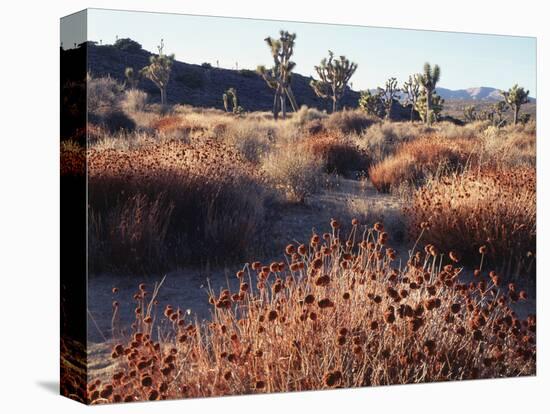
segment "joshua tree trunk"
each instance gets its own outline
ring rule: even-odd
[[[426,94],[426,122],[429,126],[431,124],[431,120],[430,113],[431,104],[432,92],[428,90]]]
[[[160,88],[161,100],[161,105],[164,106],[166,105],[166,87],[162,87]]]
[[[280,100],[282,113],[282,118],[285,119],[286,119],[286,96],[283,92],[280,96]]]
[[[411,103],[410,119],[410,122],[413,122],[414,112],[414,105],[415,104]]]
[[[518,121],[519,112],[519,108],[520,109],[518,105],[515,105],[513,109],[514,109],[514,116],[513,121],[515,126],[516,125]]]
[[[298,111],[298,109],[296,101],[292,90],[290,86],[290,84],[285,90],[291,104],[292,108],[294,112]]]
[[[279,119],[278,118],[279,110],[279,104],[280,94],[278,89],[277,89],[274,96],[273,111],[273,115],[275,120]]]

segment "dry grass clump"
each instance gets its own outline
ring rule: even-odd
[[[309,108],[305,105],[302,105],[300,109],[296,113],[292,113],[290,119],[290,123],[294,125],[299,128],[303,128],[315,121],[320,121],[328,117],[326,111],[321,111],[315,108]]]
[[[125,91],[121,104],[122,109],[126,112],[130,114],[138,112],[142,112],[146,110],[148,95],[147,93],[141,90],[137,89],[130,89]]]
[[[492,124],[488,121],[476,121],[463,125],[457,125],[450,122],[439,122],[434,125],[435,132],[438,136],[450,139],[476,139]]]
[[[412,185],[420,185],[428,176],[441,172],[452,171],[465,166],[470,161],[475,159],[475,146],[468,140],[439,138],[435,136],[427,136],[403,144],[399,147],[394,155],[388,157],[381,162],[369,168],[369,177],[377,190],[386,192],[404,183]]]
[[[324,235],[315,234],[303,245],[288,245],[283,260],[270,263],[255,262],[236,272],[241,286],[235,291],[209,292],[213,318],[204,324],[187,320],[187,314],[169,305],[157,315],[155,303],[159,285],[151,292],[142,285],[134,297],[136,318],[132,337],[115,345],[111,354],[117,366],[108,382],[94,381],[88,387],[89,400],[92,404],[126,401],[135,401],[335,388],[533,375],[536,368],[536,321],[533,315],[521,321],[511,308],[513,302],[526,298],[525,292],[517,292],[515,286],[501,287],[497,275],[479,274],[477,283],[463,284],[458,280],[462,269],[455,264],[456,256],[451,253],[449,258],[437,255],[434,245],[427,245],[425,251],[413,253],[404,268],[395,267],[396,252],[387,245],[387,234],[379,222],[372,229],[353,223],[351,232],[347,237],[339,232],[340,224],[333,219],[331,232]]]
[[[283,145],[278,148],[264,157],[262,161],[262,170],[265,174],[267,179],[275,188],[281,192],[288,201],[302,203],[305,201],[306,197],[316,192],[320,189],[323,177],[324,161],[320,158],[309,152],[303,151],[299,151],[296,145]]]
[[[347,136],[339,133],[326,133],[307,136],[302,142],[302,148],[306,151],[311,153],[315,156],[324,160],[325,164],[325,172],[332,173],[345,174],[356,171],[367,171],[369,164],[369,160],[366,153],[358,148],[354,141]]]
[[[373,163],[377,163],[394,154],[397,148],[402,144],[423,136],[431,135],[435,131],[433,127],[429,127],[422,123],[400,122],[381,122],[373,125],[361,134],[354,137],[357,145],[368,153]]]
[[[425,238],[445,251],[452,248],[460,252],[470,264],[478,264],[478,251],[481,246],[485,246],[487,260],[502,273],[508,275],[535,275],[536,229],[536,174],[534,168],[520,168],[512,170],[494,170],[470,171],[437,180],[430,180],[424,187],[417,190],[405,212],[410,222],[410,227],[413,237],[417,236],[420,223],[429,222],[429,231],[425,232]]]
[[[501,166],[511,167],[529,166],[534,168],[536,165],[536,132],[532,122],[525,125],[510,125],[504,128],[488,127],[482,135],[483,149],[483,158],[489,163],[495,167]]]
[[[333,131],[338,131],[347,134],[354,133],[359,134],[379,121],[377,119],[367,114],[362,110],[356,109],[354,110],[346,110],[335,112],[329,115],[323,122],[324,127],[328,130]]]
[[[102,270],[107,264],[116,268],[127,266],[136,271],[171,268],[183,263],[195,263],[235,258],[258,250],[259,228],[264,225],[263,201],[265,192],[261,184],[262,177],[244,160],[227,146],[211,140],[186,145],[178,141],[156,143],[129,149],[104,149],[92,148],[88,150],[88,183],[90,211],[90,264],[94,270]]]
[[[162,116],[155,120],[150,124],[150,128],[158,134],[169,135],[175,136],[179,134],[183,136],[187,136],[192,132],[201,132],[205,130],[205,127],[201,124],[187,118],[177,115],[165,115],[167,116]]]
[[[275,139],[276,129],[271,123],[247,119],[243,119],[229,123],[219,138],[236,148],[246,159],[253,163],[257,164],[264,155],[269,152],[274,144]]]

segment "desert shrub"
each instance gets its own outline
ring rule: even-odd
[[[320,187],[322,179],[324,164],[323,160],[308,152],[302,151],[297,151],[297,147],[290,145],[286,145],[270,153],[263,159],[262,168],[270,182],[285,195],[288,200],[303,203],[306,197],[318,191]]]
[[[168,114],[170,115],[161,116],[151,122],[149,126],[157,135],[163,138],[171,138],[185,142],[188,142],[194,133],[199,135],[205,131],[206,127],[191,116],[184,116],[173,114]]]
[[[465,167],[467,163],[476,160],[476,147],[471,145],[471,141],[442,139],[435,136],[430,136],[402,144],[393,155],[386,158],[381,162],[369,168],[369,177],[377,190],[387,192],[392,188],[402,184],[419,185],[428,177],[434,174],[451,172],[457,169]]]
[[[88,114],[88,121],[93,124],[94,124],[111,133],[114,133],[120,131],[133,131],[136,126],[135,122],[123,111],[117,108],[114,109],[106,108]]]
[[[313,121],[319,121],[327,118],[326,112],[319,110],[315,108],[309,108],[303,104],[297,112],[292,114],[290,123],[297,127],[301,128],[307,125]]]
[[[272,128],[263,126],[258,122],[246,120],[239,120],[228,125],[222,139],[227,143],[231,145],[239,151],[247,160],[257,164],[260,160],[270,149],[273,145],[272,139],[274,132]]]
[[[483,149],[483,157],[486,162],[494,167],[507,166],[511,168],[521,166],[525,166],[536,167],[536,133],[528,127],[527,128],[517,125],[503,128],[490,127],[486,129],[482,135]]]
[[[125,90],[123,98],[121,102],[121,106],[124,111],[131,114],[137,112],[143,111],[145,110],[148,98],[148,94],[146,92],[136,89]]]
[[[88,74],[87,91],[87,105],[88,111],[93,113],[102,111],[103,112],[117,108],[122,97],[123,91],[123,86],[114,79],[110,77],[105,77],[95,78],[89,75]]]
[[[433,248],[412,254],[407,265],[401,268],[396,267],[396,252],[387,245],[387,234],[378,222],[373,229],[354,224],[350,235],[340,234],[337,221],[333,221],[333,230],[322,236],[315,234],[302,245],[288,244],[285,255],[270,263],[254,262],[236,273],[240,283],[236,290],[224,289],[220,292],[209,291],[209,302],[212,306],[211,319],[202,323],[190,321],[178,306],[166,305],[162,316],[153,305],[159,290],[141,286],[136,294],[138,311],[131,336],[114,344],[111,354],[116,366],[107,382],[94,382],[89,391],[91,403],[98,403],[295,391],[531,375],[536,372],[536,317],[531,315],[521,320],[512,310],[513,303],[526,297],[512,286],[499,289],[498,299],[491,293],[497,280],[483,274],[479,283],[463,284],[458,279],[465,271],[445,255],[441,258],[432,256]]]
[[[354,133],[360,133],[377,122],[377,119],[367,114],[361,110],[344,110],[333,113],[324,120],[324,125],[328,130],[339,131],[345,134]]]
[[[355,137],[356,142],[359,147],[367,152],[371,158],[373,162],[377,163],[383,160],[390,155],[392,155],[401,144],[433,133],[434,129],[423,124],[418,123],[402,122],[382,122],[373,125],[361,134]]]
[[[317,119],[307,122],[303,128],[306,134],[311,135],[319,134],[326,131],[323,124],[321,120]]]
[[[449,122],[439,122],[434,125],[435,130],[437,135],[444,138],[453,139],[474,139],[479,137],[491,124],[489,121],[476,121],[467,124],[463,126],[459,125]]]
[[[418,236],[422,222],[429,223],[429,231],[425,232],[424,239],[438,246],[445,251],[456,250],[462,254],[468,264],[479,265],[479,248],[484,245],[487,251],[485,260],[506,275],[534,275],[534,265],[536,246],[536,174],[534,168],[518,168],[513,170],[493,170],[471,171],[436,180],[431,180],[414,194],[410,206],[405,209],[410,224],[409,231],[413,237]]]
[[[302,146],[305,150],[311,153],[316,157],[324,160],[325,171],[329,173],[346,174],[350,172],[367,170],[369,165],[367,154],[359,149],[352,140],[339,134],[331,133],[323,135],[312,135],[305,139]]]
[[[264,192],[260,183],[261,177],[237,154],[228,147],[210,140],[194,144],[186,144],[174,141],[149,144],[125,150],[92,148],[88,150],[88,181],[91,229],[94,249],[90,251],[90,265],[94,271],[103,270],[108,265],[114,268],[139,272],[151,269],[169,269],[182,264],[216,262],[238,258],[260,248],[259,227],[265,226],[263,207]]]

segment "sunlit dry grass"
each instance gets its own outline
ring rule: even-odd
[[[400,145],[396,152],[379,163],[372,166],[369,170],[369,176],[374,186],[380,191],[387,191],[404,183],[414,185],[422,184],[423,180],[432,175],[439,173],[463,168],[469,163],[476,159],[476,144],[466,140],[456,139],[448,139],[435,136],[426,136]]]
[[[418,234],[420,222],[429,222],[429,230],[425,234],[426,239],[444,249],[456,249],[471,263],[477,262],[477,251],[483,245],[486,249],[486,259],[494,266],[507,275],[534,275],[535,269],[534,265],[536,248],[536,174],[534,168],[524,167],[511,170],[475,170],[438,179],[432,179],[423,187],[417,190],[405,212],[411,224],[410,229],[413,236]]]
[[[90,217],[92,264],[97,267],[107,264],[114,267],[131,265],[136,270],[151,267],[164,267],[187,263],[198,263],[238,256],[258,249],[257,229],[264,224],[262,177],[249,164],[227,146],[210,139],[193,145],[175,141],[149,144],[127,149],[88,149],[88,169]],[[244,217],[241,211],[248,211]]]

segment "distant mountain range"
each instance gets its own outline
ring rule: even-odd
[[[443,88],[436,88],[437,93],[446,100],[480,101],[490,101],[495,102],[503,99],[500,90],[492,87],[475,87],[473,88],[454,90]],[[535,98],[530,97],[530,100],[534,102]]]

